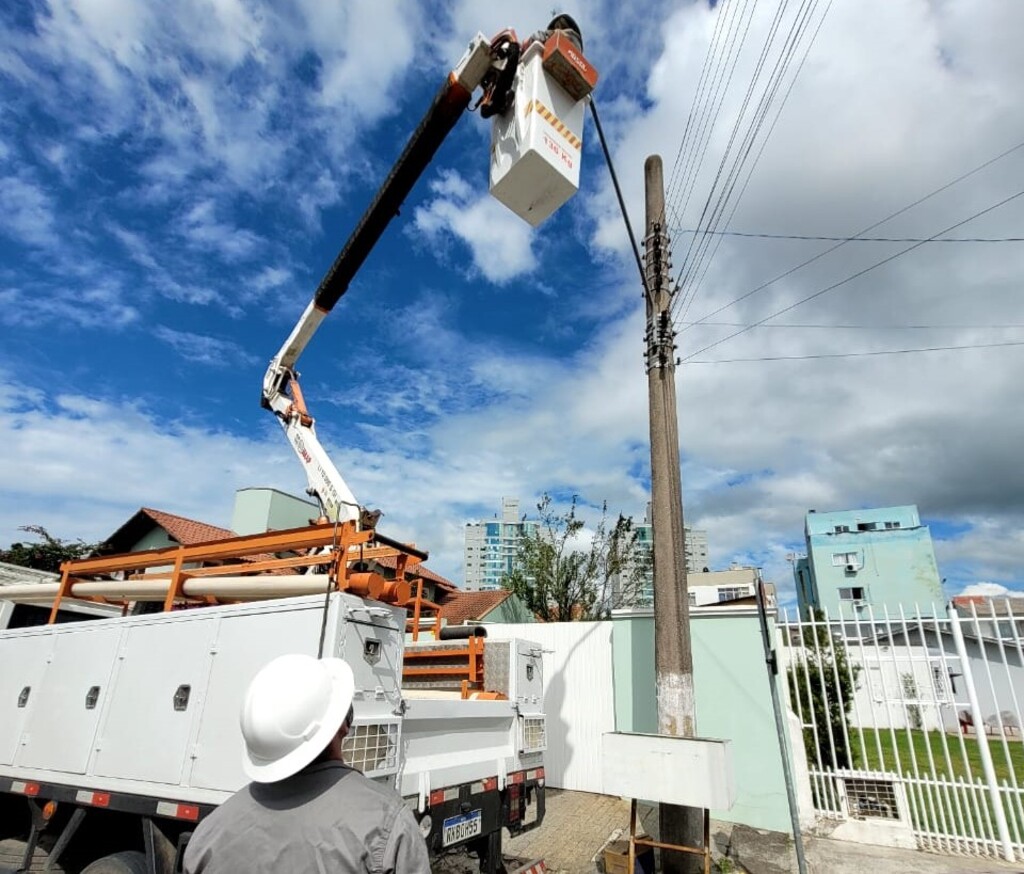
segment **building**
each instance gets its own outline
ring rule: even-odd
[[[231,530],[240,536],[267,531],[303,527],[314,523],[322,513],[317,503],[271,488],[257,487],[236,490]]]
[[[232,525],[238,525],[240,530],[232,530],[152,508],[141,508],[105,540],[104,552],[109,555],[178,546],[188,546],[245,535],[305,526],[319,513],[317,506],[304,500],[273,489],[258,488],[237,490]],[[409,575],[423,579],[423,598],[436,603],[443,600],[445,596],[458,590],[452,582],[421,564]],[[392,556],[380,556],[367,561],[368,568],[390,581],[397,575],[397,560]],[[273,556],[249,556],[250,560]]]
[[[653,525],[650,502],[648,503],[644,521],[635,525],[638,555],[636,560],[645,567],[639,584],[633,593],[622,592],[620,585],[613,585],[615,606],[653,606]],[[685,561],[688,578],[692,575],[707,573],[709,569],[707,532],[703,530],[684,528],[684,541]],[[627,578],[633,575],[626,574]]]
[[[687,573],[687,584],[690,607],[731,606],[735,603],[756,604],[756,588],[762,581],[760,569],[748,567],[735,567],[724,571]],[[766,610],[771,611],[776,608],[776,599],[775,586],[767,582],[765,588]]]
[[[933,604],[941,607],[944,598],[929,528],[921,523],[917,506],[907,506],[819,513],[813,510],[807,512],[805,524],[807,556],[794,561],[794,573],[801,616],[810,610],[825,610],[830,617],[867,620],[871,615],[898,615],[901,607],[908,612],[931,612]]]
[[[481,623],[532,623],[537,621],[519,597],[510,591],[465,591],[457,590],[446,592],[439,597],[441,619],[447,625],[463,625]]]
[[[501,577],[511,570],[517,553],[519,540],[523,534],[537,528],[537,522],[521,519],[518,498],[506,498],[502,499],[502,516],[489,521],[467,523],[465,529],[465,558],[464,562],[465,576],[464,586],[467,591],[491,591],[501,589]]]

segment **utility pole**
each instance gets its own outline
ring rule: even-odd
[[[670,309],[674,292],[670,279],[669,240],[666,233],[662,158],[656,155],[646,158],[645,169],[646,228],[645,243],[646,314],[646,367],[648,378],[651,458],[656,684],[659,734],[690,737],[696,735],[695,706],[689,612],[675,384],[676,350]],[[695,848],[703,845],[703,810],[662,804],[660,811],[660,841]],[[704,870],[699,856],[663,851],[663,871],[670,874]]]

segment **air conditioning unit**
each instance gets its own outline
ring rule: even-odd
[[[860,563],[854,562],[845,564],[845,571],[851,573],[857,572],[861,567]]]

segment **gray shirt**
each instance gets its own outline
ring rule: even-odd
[[[248,874],[304,872],[358,874],[429,874],[430,868],[426,846],[414,817],[396,793],[337,761],[315,763],[287,780],[269,784],[249,784],[216,809],[199,824],[185,851],[184,868],[186,874]]]

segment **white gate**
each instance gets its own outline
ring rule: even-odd
[[[816,818],[906,830],[921,848],[1024,860],[1024,741],[1021,731],[1024,696],[1024,616],[1007,600],[955,607],[878,614],[865,605],[854,619],[784,617],[779,626],[781,667],[790,706],[800,719]]]
[[[544,651],[543,660],[548,747],[544,755],[546,782],[552,787],[596,793],[603,793],[601,753],[603,733],[615,731],[612,647],[612,622],[582,622],[488,625],[490,635],[496,637],[516,636],[540,644]]]

